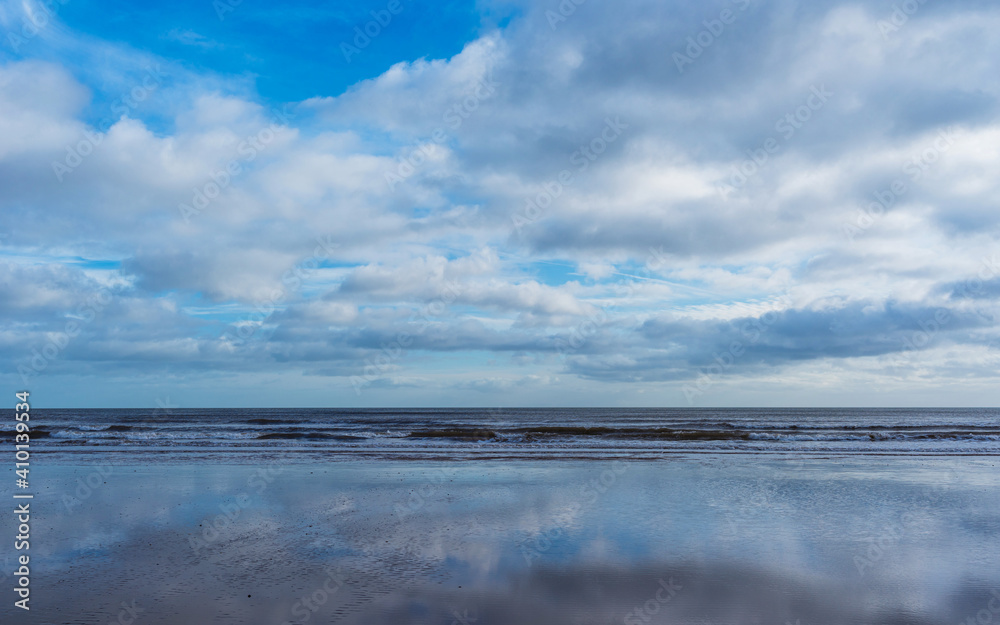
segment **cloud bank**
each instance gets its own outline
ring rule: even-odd
[[[284,101],[259,96],[242,77],[100,39],[54,20],[0,62],[0,308],[7,383],[46,393],[48,405],[148,405],[168,394],[179,405],[484,405],[995,404],[1000,351],[998,218],[1000,8],[986,3],[756,2],[567,2],[481,5],[483,15],[507,12],[509,19],[487,24],[450,58],[407,57],[338,93]],[[207,53],[226,46],[184,29],[163,36]],[[7,3],[0,12],[7,33],[21,32],[26,4]],[[101,59],[97,73],[70,60],[70,49]]]

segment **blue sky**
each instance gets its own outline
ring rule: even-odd
[[[636,0],[318,3],[188,2],[144,4],[74,0],[43,4],[0,0],[0,241],[3,380],[11,390],[28,388],[41,406],[133,406],[898,405],[995,405],[998,399],[1000,260],[996,203],[1000,149],[997,29],[1000,9],[990,2],[910,3],[723,0],[699,3]]]

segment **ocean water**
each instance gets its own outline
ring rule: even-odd
[[[1000,409],[907,408],[791,409],[623,409],[619,408],[475,409],[270,409],[40,410],[32,413],[33,442],[51,458],[71,459],[93,454],[122,461],[154,454],[161,461],[209,456],[230,462],[249,461],[269,454],[291,455],[305,461],[361,458],[426,460],[501,459],[655,459],[681,453],[827,454],[844,455],[1000,455]]]
[[[670,622],[688,625],[849,625],[1000,623],[1000,411],[992,409],[392,409],[377,410],[176,409],[164,410],[32,410],[32,618],[39,623],[118,623],[124,605],[138,611],[138,623],[276,625],[316,623],[651,625]],[[13,541],[0,548],[0,583],[15,584]],[[10,601],[0,604],[0,623],[20,615]]]

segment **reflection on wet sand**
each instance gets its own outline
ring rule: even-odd
[[[266,488],[247,488],[262,467],[118,467],[91,496],[70,509],[57,503],[92,467],[47,467],[50,491],[40,503],[35,599],[39,622],[113,623],[122,612],[137,623],[422,623],[601,624],[694,623],[857,624],[1000,622],[1000,562],[998,479],[988,459],[810,459],[794,462],[702,457],[657,463],[522,463],[501,465],[388,463],[267,466]]]

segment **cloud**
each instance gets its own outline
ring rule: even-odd
[[[46,370],[45,375],[171,375],[178,385],[197,385],[208,370],[238,386],[267,375],[329,378],[335,401],[356,401],[349,381],[404,334],[408,342],[372,382],[406,402],[418,378],[459,397],[502,399],[511,388],[600,389],[614,397],[647,390],[653,403],[682,403],[680,390],[661,383],[690,381],[741,342],[724,378],[750,381],[780,369],[791,381],[815,367],[841,367],[839,384],[853,385],[852,365],[894,385],[909,362],[933,361],[956,373],[963,353],[973,362],[997,335],[997,169],[1000,165],[996,32],[1000,11],[985,2],[926,6],[896,30],[879,29],[890,11],[878,3],[716,2],[700,5],[632,0],[612,6],[588,3],[553,23],[547,5],[525,4],[508,23],[479,32],[450,58],[407,57],[340,93],[323,93],[300,102],[266,102],[247,87],[247,78],[191,69],[180,60],[130,52],[127,47],[60,29],[60,48],[38,41],[39,57],[0,63],[0,258],[8,269],[0,311],[17,331],[3,338],[7,361],[24,363],[110,278],[105,263],[120,271],[114,298]],[[173,29],[165,37],[191,48],[226,47],[193,30]],[[75,47],[91,55],[110,50],[98,73],[80,69],[64,50]],[[925,346],[905,347],[942,310],[948,317]],[[121,97],[140,87],[145,99],[129,107]],[[724,9],[732,11],[733,23],[709,29]],[[140,66],[159,66],[163,78],[143,74]],[[763,325],[753,341],[743,329]]]

